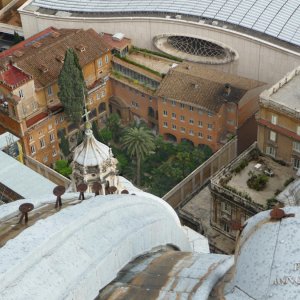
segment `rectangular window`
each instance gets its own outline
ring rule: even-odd
[[[202,128],[203,126],[203,122],[202,121],[198,121],[198,127]]]
[[[180,121],[183,122],[184,122],[185,118],[182,114],[180,117]]]
[[[167,102],[165,96],[162,100],[163,103],[165,104]]]
[[[58,125],[59,121],[59,119],[57,117],[55,120],[55,124]]]
[[[172,129],[175,130],[177,129],[175,128],[177,128],[175,124],[172,124]]]
[[[300,152],[300,142],[298,142],[294,141],[293,144],[293,150],[297,152]]]
[[[42,138],[38,141],[40,141],[40,146],[41,148],[45,148],[45,142],[44,138]]]
[[[31,134],[29,137],[29,141],[32,142],[33,140],[33,138]]]
[[[53,148],[52,155],[54,158],[57,154],[56,150],[54,149]]]
[[[25,97],[24,96],[23,90],[20,89],[18,93],[19,93],[19,97],[21,98]]]
[[[212,136],[208,135],[207,136],[207,140],[212,141]]]
[[[198,113],[199,115],[203,115],[203,111],[200,109],[198,109]]]
[[[48,86],[47,88],[47,92],[48,96],[49,96],[53,95],[53,91],[52,86]]]
[[[300,167],[300,159],[296,158],[294,158],[293,161],[293,166],[295,169],[299,169]]]
[[[213,129],[213,125],[211,124],[207,124],[208,130],[212,130]]]
[[[36,152],[35,146],[33,145],[30,146],[31,152],[31,154],[35,154]]]
[[[230,228],[228,224],[229,223],[223,222],[223,223],[223,230],[228,233],[230,232]]]
[[[193,130],[189,130],[189,135],[193,136],[194,135],[194,131]]]
[[[35,110],[38,108],[37,104],[34,100],[32,103],[32,109]]]
[[[48,126],[48,130],[49,132],[52,128],[52,124],[49,124]]]
[[[194,120],[192,119],[190,119],[189,122],[189,124],[194,124]]]
[[[172,119],[176,119],[176,113],[172,113]]]
[[[270,131],[270,140],[274,142],[276,141],[276,132],[272,131]]]
[[[43,161],[45,164],[48,160],[48,156],[44,156]]]
[[[149,96],[149,101],[152,102],[152,98],[153,97]]]
[[[101,98],[105,97],[106,93],[104,89],[102,92],[101,90]]]
[[[182,103],[180,103],[180,108],[183,109],[184,109],[185,105]]]
[[[97,64],[98,62],[98,68],[101,67],[102,67],[102,58],[98,59]]]
[[[49,138],[51,143],[54,142],[55,138],[54,133],[50,133]]]
[[[189,106],[189,110],[192,111],[195,109],[191,106]]]
[[[228,124],[232,126],[233,126],[235,122],[233,121],[235,120],[227,120],[227,124]]]
[[[230,214],[231,214],[232,209],[231,211],[231,205],[226,202],[221,202],[221,207],[222,211],[227,213]]]
[[[172,106],[176,106],[176,102],[173,100],[171,100],[171,104]]]
[[[300,135],[300,126],[297,126],[297,135]]]
[[[105,55],[105,63],[108,64],[109,60],[109,59],[108,55]]]
[[[64,116],[62,114],[60,117],[60,122],[63,122],[64,120]]]
[[[276,156],[276,149],[273,147],[268,147],[270,146],[266,147],[266,154],[271,156],[275,158]]]
[[[203,134],[204,133],[200,132],[198,133],[198,137],[202,139],[203,138]]]
[[[180,130],[182,133],[185,133],[185,128],[183,127],[181,127]]]
[[[140,107],[139,106],[139,104],[137,102],[133,101],[132,102],[132,106],[136,108]]]
[[[167,122],[163,122],[163,126],[164,128],[168,128],[168,123]]]
[[[100,93],[97,93],[96,95],[96,99],[99,100],[101,97]]]
[[[165,109],[163,112],[163,116],[167,116],[168,114],[168,113]]]
[[[273,115],[273,113],[271,117],[271,122],[272,124],[277,125],[278,118],[277,115]]]
[[[208,117],[213,117],[213,114],[210,112],[208,112]]]

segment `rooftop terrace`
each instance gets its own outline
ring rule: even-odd
[[[271,204],[275,202],[267,199],[272,199],[285,188],[287,182],[296,175],[296,171],[289,166],[285,166],[275,161],[269,157],[258,154],[257,156],[258,150],[256,148],[246,151],[229,165],[215,176],[212,180],[212,189],[217,188],[221,193],[224,192],[229,194],[233,197],[235,201],[240,201],[251,206],[255,209],[267,209]],[[265,178],[261,180],[266,182],[264,187],[259,184],[254,184],[255,186],[250,187],[255,178]],[[255,151],[255,155],[254,153],[250,151]]]

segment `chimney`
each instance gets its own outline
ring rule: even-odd
[[[229,96],[231,92],[231,87],[229,83],[226,83],[224,86],[224,94],[225,96]]]

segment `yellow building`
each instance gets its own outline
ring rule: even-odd
[[[300,75],[300,66],[288,74],[268,90],[264,91],[260,96],[259,111],[257,118],[258,126],[258,137],[257,135],[259,149],[264,153],[276,159],[292,165],[295,169],[299,169],[300,165],[300,104],[299,97]]]
[[[77,145],[78,126],[69,122],[63,112],[63,108],[58,97],[58,86],[57,81],[64,62],[65,51],[69,48],[73,48],[77,54],[88,90],[88,105],[91,121],[96,121],[100,125],[105,122],[108,108],[108,100],[111,95],[109,76],[111,56],[111,51],[101,36],[91,29],[87,30],[67,29],[56,29],[51,27],[28,39],[0,54],[0,65],[2,69],[0,73],[0,89],[1,93],[0,104],[0,127],[15,134],[20,138],[23,145],[25,154],[30,156],[43,163],[50,166],[60,157],[59,138],[62,134],[69,140],[71,148]]]

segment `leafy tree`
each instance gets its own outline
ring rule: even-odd
[[[84,137],[82,130],[79,129],[77,133],[77,145],[81,144],[83,140],[83,135]]]
[[[111,130],[110,130],[107,128],[103,128],[103,129],[99,131],[99,141],[105,144],[108,144],[112,139],[113,134],[112,134]]]
[[[62,135],[60,136],[61,140],[59,146],[60,144],[60,148],[65,157],[69,157],[68,156],[70,153],[70,149],[69,142],[65,137],[65,135]]]
[[[96,121],[95,120],[92,124],[92,129],[94,137],[99,141],[101,140],[101,138],[99,132],[98,126]]]
[[[66,177],[68,177],[70,176],[72,172],[72,168],[69,165],[68,161],[66,160],[59,160],[55,162],[55,168],[54,168],[57,172]]]
[[[64,107],[65,112],[68,118],[78,126],[82,118],[83,108],[83,104],[84,96],[86,92],[86,87],[82,71],[79,64],[78,58],[75,52],[71,47],[66,52],[64,60],[64,64],[59,75],[58,81],[59,91],[58,96],[60,100]]]
[[[166,161],[159,167],[153,170],[152,174],[151,175],[150,187],[150,191],[154,194],[161,197],[167,193],[170,190],[185,177],[182,176],[182,170],[178,167],[174,166],[173,162],[169,161]]]
[[[107,118],[106,123],[106,128],[110,130],[112,134],[112,138],[114,142],[118,142],[121,134],[122,129],[121,125],[121,121],[119,115],[115,113],[113,113]]]
[[[154,141],[154,137],[150,130],[144,127],[138,128],[128,128],[125,133],[122,139],[122,148],[125,149],[130,157],[135,158],[137,167],[136,171],[137,175],[137,185],[140,186],[141,182],[141,161],[144,160],[147,155],[154,151],[155,147]]]

